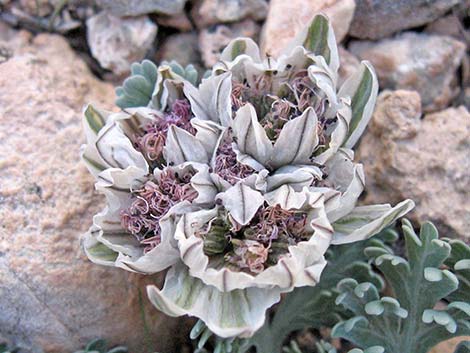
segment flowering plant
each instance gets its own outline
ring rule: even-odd
[[[364,173],[361,165],[353,162],[353,147],[359,139],[372,115],[378,88],[374,69],[366,61],[338,90],[336,86],[339,62],[334,33],[326,17],[318,14],[278,59],[263,57],[253,40],[241,38],[230,43],[208,77],[197,86],[193,69],[169,62],[158,67],[147,61],[133,66],[133,75],[117,90],[120,113],[110,113],[88,105],[84,115],[87,143],[82,149],[83,160],[96,179],[96,189],[105,195],[107,202],[105,209],[94,217],[92,226],[82,242],[90,261],[150,275],[168,269],[163,290],[151,285],[147,289],[149,298],[156,307],[169,315],[178,316],[187,314],[199,318],[220,337],[251,336],[264,324],[266,310],[281,299],[281,295],[299,287],[316,285],[326,264],[324,256],[330,245],[349,243],[369,238],[408,212],[414,204],[408,199],[393,207],[389,205],[356,206],[364,187]]]

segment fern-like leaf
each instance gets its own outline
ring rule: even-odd
[[[470,304],[468,300],[469,293],[459,289],[459,277],[468,280],[468,273],[467,261],[470,250],[463,242],[448,242],[438,239],[438,232],[431,223],[424,223],[419,236],[415,233],[409,221],[403,221],[403,230],[405,238],[407,258],[400,257],[391,252],[381,254],[374,249],[366,249],[366,253],[372,257],[377,268],[381,271],[394,292],[394,297],[380,297],[378,288],[371,282],[358,283],[355,279],[344,279],[337,285],[340,293],[335,302],[356,315],[348,320],[339,323],[333,328],[332,335],[346,339],[368,352],[373,349],[387,353],[401,353],[406,352],[425,353],[437,344],[452,337],[470,334]],[[446,309],[435,309],[436,304],[446,298],[451,301]],[[446,265],[457,272],[457,276],[447,269]]]
[[[162,62],[159,68],[152,62],[148,60],[143,60],[142,63],[133,63],[131,66],[131,76],[125,79],[122,86],[116,88],[116,105],[122,109],[134,107],[145,107],[150,106],[155,108],[159,108],[158,98],[153,97],[160,94],[161,85],[156,83],[163,81],[161,75],[163,75],[167,78],[182,78],[196,85],[198,81],[198,73],[193,65],[189,65],[184,68],[175,61],[167,62]]]

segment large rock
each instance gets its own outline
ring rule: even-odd
[[[254,20],[262,20],[266,18],[268,7],[266,0],[239,0],[235,1],[231,0],[194,0],[195,4],[191,11],[191,15],[197,27],[202,28],[219,23],[234,22],[248,18]]]
[[[48,0],[19,0],[19,4],[22,10],[23,10],[27,13],[32,16],[43,17],[51,14],[54,10],[54,5],[55,5],[52,1]]]
[[[465,46],[462,42],[446,36],[420,34],[412,32],[408,32],[394,38],[377,42],[367,41],[358,41],[351,43],[349,50],[361,59],[371,61],[375,68],[382,88],[414,90],[420,93],[422,100],[424,111],[429,112],[439,110],[447,107],[452,99],[456,97],[459,92],[457,86],[457,70],[461,63],[465,52]]]
[[[428,220],[434,222],[441,231],[443,236],[458,237],[470,240],[470,205],[468,201],[470,196],[470,113],[463,107],[448,109],[422,117],[419,95],[415,92],[407,91],[385,91],[379,97],[375,112],[367,132],[362,139],[356,155],[357,159],[364,163],[366,177],[366,189],[367,193],[365,203],[381,203],[388,202],[395,203],[405,198],[412,198],[416,203],[416,207],[410,216],[415,220],[421,222]]]
[[[342,46],[338,46],[338,52],[340,60],[340,66],[338,72],[338,81],[337,86],[340,87],[345,81],[348,78],[358,70],[360,65],[358,58],[351,53]]]
[[[143,59],[152,45],[157,33],[157,26],[146,16],[131,18],[122,18],[114,16],[106,12],[102,12],[87,19],[87,40],[92,54],[98,61],[103,68],[108,69],[117,75],[122,75],[128,73],[132,63]]]
[[[357,6],[351,26],[349,34],[356,37],[364,39],[376,39],[383,38],[393,33],[398,31],[423,25],[432,21],[443,15],[452,7],[462,0],[356,0]]]
[[[183,11],[186,0],[147,0],[143,1],[139,0],[95,0],[99,6],[117,16],[136,16],[153,13],[156,13],[168,15],[173,15],[181,13]]]
[[[425,29],[426,33],[442,35],[453,37],[462,41],[465,41],[466,36],[470,35],[470,31],[465,30],[463,23],[461,23],[459,17],[453,14],[451,14],[446,16],[438,18],[437,20],[427,25]]]
[[[84,140],[81,124],[81,110],[89,100],[110,110],[114,97],[113,87],[94,79],[85,64],[76,56],[62,37],[42,34],[36,37],[26,46],[13,48],[13,56],[0,65],[0,317],[0,337],[21,348],[23,353],[62,353],[75,351],[92,338],[103,337],[113,344],[128,344],[131,352],[173,352],[175,323],[156,311],[149,303],[145,295],[145,283],[154,282],[159,278],[133,275],[119,269],[102,267],[89,262],[80,248],[79,238],[90,226],[93,214],[103,207],[103,197],[94,193],[93,180],[79,159],[79,147]],[[141,308],[145,313],[147,326],[150,331],[146,333],[141,315]],[[139,290],[143,292],[142,305],[139,301]],[[147,339],[151,341],[151,349],[144,345]]]
[[[156,21],[158,24],[160,26],[173,28],[183,32],[185,32],[193,30],[193,26],[186,13],[182,13],[172,16],[160,15],[156,17]]]
[[[355,0],[271,0],[268,16],[261,35],[261,45],[262,51],[271,55],[276,56],[289,44],[293,37],[307,26],[314,15],[321,12],[327,15],[331,20],[335,33],[337,41],[340,42],[346,35],[353,17],[355,6]]]
[[[200,31],[199,38],[199,45],[203,62],[206,68],[210,68],[219,60],[221,52],[234,38],[241,37],[249,37],[257,41],[260,27],[257,23],[249,19],[243,20],[245,21],[227,25],[215,25]]]
[[[179,33],[173,34],[167,37],[157,52],[157,57],[156,55],[157,62],[166,61],[175,61],[184,66],[192,64],[197,66],[200,62],[199,48],[198,43],[198,35],[193,32],[189,33]]]

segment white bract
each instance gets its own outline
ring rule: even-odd
[[[150,285],[147,290],[152,304],[169,315],[191,315],[202,319],[213,332],[222,337],[249,336],[262,326],[268,308],[280,300],[281,294],[302,286],[315,286],[326,263],[324,256],[330,245],[359,241],[372,236],[412,209],[413,203],[407,200],[393,207],[389,205],[356,206],[358,199],[364,188],[364,174],[362,166],[353,162],[353,147],[359,139],[372,115],[378,89],[376,76],[370,64],[363,61],[359,70],[338,89],[336,85],[339,62],[334,34],[327,18],[319,14],[279,58],[263,57],[253,40],[240,38],[231,42],[210,75],[196,87],[192,70],[166,64],[158,68],[147,61],[133,67],[133,75],[118,91],[121,113],[102,112],[90,106],[85,111],[86,144],[82,150],[82,156],[91,173],[96,177],[96,189],[106,196],[107,207],[93,218],[93,225],[82,241],[86,252],[91,261],[145,274],[152,274],[169,268],[163,289]]]

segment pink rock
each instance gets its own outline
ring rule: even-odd
[[[414,91],[385,91],[379,96],[376,109],[368,130],[361,140],[356,156],[358,160],[364,163],[367,195],[364,204],[389,202],[393,204],[404,198],[410,198],[416,202],[416,208],[409,216],[414,220],[420,222],[428,220],[434,222],[444,236],[468,239],[470,226],[470,173],[469,147],[470,143],[470,114],[465,107],[451,108],[422,117],[419,95]]]
[[[349,26],[353,17],[355,6],[355,0],[271,0],[268,16],[261,35],[261,48],[263,52],[277,57],[285,46],[286,47],[295,35],[306,27],[314,15],[321,12],[327,15],[330,19],[334,28],[337,41],[340,42],[345,36],[349,30]]]
[[[34,38],[33,42],[15,50],[14,56],[0,65],[0,185],[0,335],[14,345],[21,347],[21,351],[29,353],[46,352],[55,353],[72,352],[80,348],[90,339],[100,337],[107,339],[110,344],[128,344],[131,352],[168,351],[174,343],[175,323],[155,310],[149,303],[145,295],[145,283],[158,282],[159,278],[134,275],[115,268],[107,268],[93,264],[85,257],[80,247],[79,238],[91,224],[92,216],[104,206],[103,197],[94,193],[93,180],[79,159],[79,148],[84,139],[81,123],[81,111],[89,100],[109,110],[113,105],[114,96],[113,87],[94,78],[82,60],[76,56],[62,37],[43,34]],[[145,311],[149,334],[145,331],[140,309]],[[139,300],[139,291],[143,292],[142,305]],[[146,347],[145,340],[150,340],[151,348]]]

